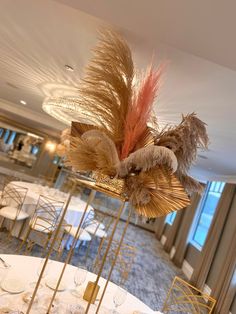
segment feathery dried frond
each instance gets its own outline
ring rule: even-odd
[[[141,83],[138,91],[133,95],[133,99],[126,116],[124,134],[124,142],[122,147],[121,158],[122,159],[126,158],[133,150],[138,142],[145,132],[147,128],[147,123],[150,117],[154,100],[157,95],[160,85],[160,81],[162,73],[164,68],[164,64],[163,63],[155,72],[152,66],[147,72],[146,76]]]
[[[144,172],[149,170],[157,166],[165,166],[173,172],[177,171],[178,164],[177,159],[174,153],[169,149],[165,147],[157,147],[159,146],[148,146],[140,149],[129,155],[130,156],[121,162],[117,170],[117,174],[121,177],[125,177],[131,172],[136,170]]]
[[[208,145],[209,140],[207,135],[205,123],[198,119],[195,113],[193,113],[183,117],[182,122],[178,126],[170,128],[166,130],[165,129],[156,137],[155,141],[155,145],[167,147],[172,150],[175,154],[178,160],[178,171],[184,174],[186,174],[192,164],[196,159],[197,153],[197,149],[200,148],[206,149]]]
[[[202,194],[203,190],[204,190],[204,186],[199,182],[190,176],[181,174],[180,175],[177,171],[176,175],[183,186],[188,193],[191,194],[192,192],[196,192],[197,193]]]
[[[132,57],[130,49],[125,41],[117,34],[111,31],[105,31],[100,34],[100,40],[97,46],[94,50],[94,55],[87,68],[86,69],[86,74],[79,89],[80,95],[80,106],[89,112],[91,112],[97,121],[97,125],[101,126],[109,135],[115,143],[119,143],[123,141],[124,135],[124,123],[132,95],[132,84],[134,72]]]

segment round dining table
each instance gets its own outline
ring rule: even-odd
[[[40,195],[46,196],[53,199],[64,202],[65,204],[70,194],[62,192],[56,189],[45,186],[42,186],[38,184],[21,181],[13,181],[8,184],[20,186],[28,189],[22,208],[22,210],[26,212],[31,218],[34,213],[35,209]],[[78,226],[79,224],[86,206],[86,202],[82,200],[78,197],[73,196],[71,200],[66,214],[65,219],[67,223],[73,226]],[[12,236],[18,237],[22,225],[22,221],[18,221],[15,225],[12,231]],[[28,228],[27,223],[21,235],[23,239],[25,235]],[[3,226],[9,227],[9,221],[4,221],[5,225]],[[87,213],[93,208],[89,205]]]
[[[27,296],[32,294],[33,290],[32,283],[37,280],[37,270],[42,262],[41,258],[29,256],[15,255],[0,254],[0,256],[10,267],[8,272],[5,277],[0,283],[3,288],[8,285],[6,283],[11,280],[17,285],[20,282],[23,288],[21,293],[16,294],[12,294],[4,290],[0,291],[0,314],[1,312],[1,307],[8,305],[11,309],[20,312],[11,312],[14,313],[25,313],[28,307],[27,302]],[[88,281],[95,281],[96,277],[95,273],[87,272],[86,279],[80,287],[80,292],[79,296],[75,296],[73,292],[75,288],[74,283],[74,278],[77,268],[77,267],[68,264],[62,280],[62,291],[57,293],[52,309],[49,313],[66,314],[73,314],[82,313],[84,312],[72,311],[80,305],[84,309],[86,309],[87,303],[82,297]],[[35,302],[30,313],[35,314],[46,313],[46,309],[53,292],[53,290],[46,285],[51,282],[55,281],[59,274],[63,266],[63,263],[51,260],[47,267],[46,275],[41,282],[42,284],[36,296]],[[123,314],[145,314],[161,314],[161,312],[155,312],[133,295],[127,292],[126,297],[123,304],[117,308],[118,313]],[[114,309],[113,298],[118,288],[118,286],[111,282],[109,282],[106,293],[104,297],[98,313],[105,314],[112,313],[113,308]],[[97,298],[99,300],[104,286],[106,282],[105,278],[100,278],[99,282],[100,288]],[[98,302],[94,302],[89,309],[89,313],[96,313]]]

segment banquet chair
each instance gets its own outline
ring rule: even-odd
[[[204,314],[208,314],[212,313],[214,307],[216,302],[216,300],[201,291],[182,279],[176,276],[173,281],[166,298],[162,311],[164,313],[179,313]]]
[[[40,195],[33,216],[30,220],[27,232],[19,248],[19,251],[26,243],[26,247],[25,251],[31,251],[34,245],[37,244],[41,246],[45,249],[47,248],[50,240],[52,236],[58,225],[60,216],[62,212],[64,206],[64,202],[53,199],[46,196]]]
[[[19,181],[19,179],[13,176],[4,175],[1,179],[0,182],[0,206],[2,205],[2,201],[3,191],[6,185],[7,186],[10,182],[15,181]]]
[[[76,242],[75,247],[76,248],[79,241],[79,243],[78,247],[80,248],[81,244],[84,243],[90,242],[91,240],[92,239],[90,234],[82,228],[80,230],[78,234],[76,235],[78,227],[67,223],[66,221],[62,226],[61,235],[61,239],[59,235],[59,237],[54,246],[54,250],[57,250],[58,254],[58,259],[60,259],[63,253],[65,247],[67,247],[70,237],[76,238]],[[56,248],[58,245],[58,249]]]
[[[104,269],[107,273],[113,264],[114,264],[113,276],[114,274],[116,279],[115,278],[116,283],[120,285],[120,286],[124,286],[129,276],[131,270],[134,264],[135,256],[136,258],[137,249],[133,246],[126,243],[122,243],[119,249],[119,241],[113,239],[106,259],[107,265]],[[101,265],[102,260],[109,241],[107,238],[103,243],[103,245],[99,249],[94,265],[94,272],[98,271]],[[116,282],[118,278],[119,282]]]
[[[94,243],[96,239],[99,241],[98,250],[103,244],[104,240],[108,237],[109,231],[114,222],[116,218],[117,217],[108,211],[104,212],[100,210],[93,208],[95,209],[90,210],[83,224],[82,223],[82,228],[91,235],[91,240],[89,243],[85,256],[85,260],[87,261],[91,248],[93,241]]]
[[[107,236],[107,232],[114,218],[114,215],[112,215],[108,212],[104,212],[94,208],[90,210],[83,224],[83,228],[94,237],[102,238],[106,238]]]
[[[0,216],[2,219],[2,225],[5,219],[11,220],[11,224],[9,230],[9,237],[11,236],[12,232],[13,229],[18,221],[22,221],[22,225],[18,235],[20,237],[21,234],[25,224],[27,218],[29,218],[29,215],[22,209],[28,189],[23,187],[18,186],[15,184],[10,183],[6,185],[5,186],[2,193],[1,200]]]

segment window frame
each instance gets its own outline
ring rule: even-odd
[[[196,213],[194,218],[193,221],[190,232],[189,240],[188,242],[200,251],[202,250],[205,244],[205,240],[204,243],[203,245],[202,245],[194,239],[196,234],[201,217],[203,211],[207,200],[208,195],[210,191],[212,183],[217,182],[215,183],[219,182],[225,186],[225,182],[221,181],[208,181],[205,188],[204,193],[197,207]],[[207,232],[207,236],[213,219],[215,214],[215,211],[218,205],[218,203],[215,209],[209,228]],[[221,198],[224,188],[224,186],[221,192],[220,191],[221,195],[220,198]]]
[[[177,211],[174,211],[170,213],[166,216],[165,223],[171,226],[172,226],[175,220],[177,215]],[[174,218],[172,222],[172,219],[171,219],[174,214]],[[171,217],[169,220],[168,217]]]

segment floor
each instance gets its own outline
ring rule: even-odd
[[[155,310],[161,309],[168,289],[174,276],[177,275],[182,276],[182,271],[175,267],[169,259],[169,255],[164,252],[161,245],[153,233],[142,229],[133,225],[129,225],[124,242],[130,244],[136,248],[136,253],[135,260],[129,275],[128,279],[124,285],[127,290]],[[18,246],[19,240],[13,237],[10,242],[7,241],[6,232],[0,232],[0,253],[10,254],[14,254],[15,250]],[[96,255],[98,244],[96,240],[93,240],[89,253],[89,257],[86,262],[87,267],[91,269],[92,262]],[[72,259],[72,265],[78,265],[78,263],[83,263],[83,256],[85,255],[86,247],[82,247],[79,251],[76,251]],[[40,247],[36,245],[31,254],[37,256],[41,256],[42,252]],[[119,284],[119,275],[117,270],[113,272],[112,281]],[[124,227],[124,222],[120,222],[117,230],[116,237],[119,237]],[[103,274],[105,278],[107,275],[107,265]],[[66,251],[64,251],[62,259],[65,259]],[[55,254],[51,257],[55,259]]]

